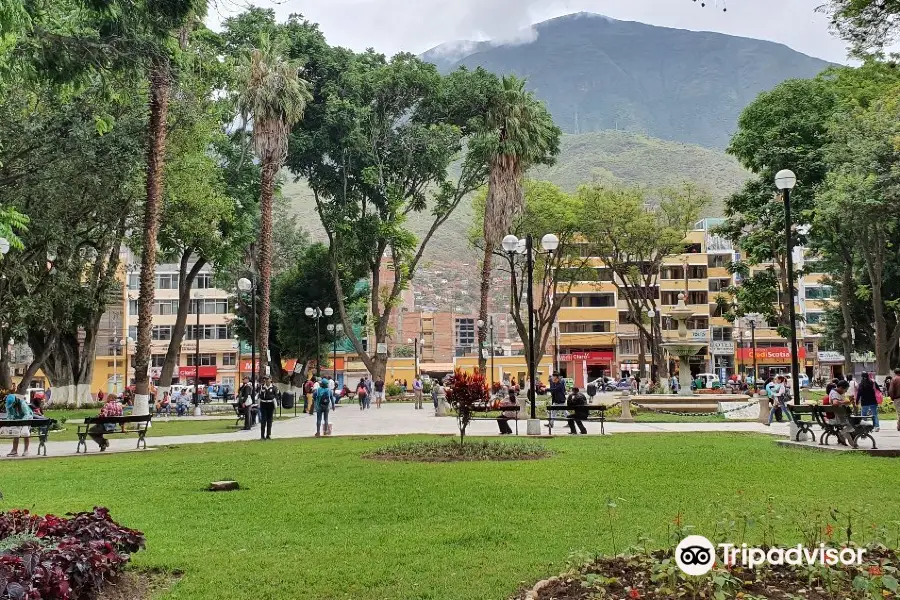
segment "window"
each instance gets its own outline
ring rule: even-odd
[[[156,287],[158,289],[178,289],[178,274],[172,273],[166,274],[157,274]]]
[[[456,318],[456,346],[475,346],[475,320],[468,318]]]
[[[164,364],[166,355],[164,354],[153,354],[151,357],[151,367],[158,368],[162,368]]]
[[[715,341],[731,341],[733,338],[733,332],[732,328],[728,327],[712,327],[712,339]]]
[[[730,279],[709,279],[709,292],[722,292],[726,291],[728,287],[732,284]]]
[[[807,324],[812,325],[819,325],[825,323],[825,312],[808,312],[806,315],[806,320]]]
[[[709,329],[709,321],[708,317],[702,316],[700,317],[694,317],[686,320],[686,327],[690,330],[704,330]],[[677,322],[673,319],[668,317],[664,319],[662,327],[664,330],[673,331],[678,329]]]
[[[137,327],[136,325],[134,326],[129,326],[128,331],[128,336],[132,338],[133,340],[137,340]]]
[[[139,274],[129,274],[128,277],[127,286],[129,290],[138,290],[140,286],[140,278]]]
[[[830,286],[819,286],[815,287],[807,287],[805,290],[805,298],[811,300],[818,300],[829,299],[832,297],[833,291]]]
[[[615,295],[610,293],[608,294],[578,294],[572,296],[570,306],[575,307],[615,307]]]
[[[171,340],[172,334],[172,327],[168,325],[162,325],[158,326],[153,326],[152,331],[152,340],[157,341],[164,341]]]
[[[619,350],[620,354],[631,355],[637,355],[639,352],[639,341],[636,339],[619,339]]]
[[[619,311],[618,324],[632,324],[632,321],[630,317],[630,313],[626,311]]]
[[[731,255],[725,254],[712,254],[708,256],[708,268],[727,268],[731,262]]]
[[[213,287],[212,277],[212,273],[199,273],[195,279],[192,286],[193,289],[208,289]]]
[[[137,315],[139,310],[138,305],[138,300],[129,300],[128,308],[129,314],[133,315]]]
[[[652,286],[638,289],[633,288],[629,291],[635,296],[644,299],[660,299],[660,292],[658,286]],[[626,296],[625,291],[620,289],[618,292],[618,300],[625,300]]]
[[[815,349],[815,343],[813,342],[805,342],[804,344],[806,351],[810,354],[814,353]]]
[[[611,322],[605,321],[594,321],[590,322],[566,322],[560,323],[560,333],[564,334],[577,333],[607,333],[611,331]]]
[[[197,314],[199,306],[200,309],[200,314],[228,314],[228,299],[194,299],[190,301],[189,310],[189,314]]]
[[[236,353],[223,353],[222,358],[222,366],[235,366],[237,363],[237,358]]]
[[[216,366],[216,354],[200,354],[200,366]],[[192,367],[197,366],[196,359],[197,357],[195,353],[188,353],[187,356],[187,366]]]
[[[684,271],[683,267],[679,266],[667,266],[662,268],[660,274],[660,278],[666,280],[680,280],[684,279]]]
[[[174,315],[178,313],[179,300],[156,300],[154,303],[153,315]]]
[[[707,267],[704,265],[688,265],[688,279],[703,279],[707,278]]]
[[[217,325],[200,325],[200,340],[224,340],[232,338],[233,335],[232,326],[224,324]],[[188,325],[186,329],[185,340],[194,340],[198,339],[198,330],[196,325]]]
[[[685,298],[685,303],[689,305],[699,305],[708,304],[708,292],[702,291],[692,291],[687,294]],[[678,297],[681,292],[673,291],[666,291],[662,293],[661,304],[666,305],[676,306],[678,302]]]

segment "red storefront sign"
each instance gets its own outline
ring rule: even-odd
[[[614,359],[614,351],[592,351],[590,352],[577,352],[569,354],[562,354],[558,357],[560,362],[580,362],[584,361],[588,364],[610,364]]]
[[[215,379],[217,375],[217,366],[199,366],[199,373],[197,373],[196,368],[187,367],[188,372],[192,375],[197,374],[200,378],[211,379]]]
[[[757,362],[764,362],[768,361],[781,362],[789,362],[792,356],[790,348],[784,347],[774,347],[770,348],[756,348],[756,358]],[[752,348],[740,348],[738,351],[738,358],[745,361],[752,361],[754,357]],[[802,346],[799,350],[799,359],[803,361],[806,357],[806,349]]]

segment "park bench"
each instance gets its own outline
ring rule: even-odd
[[[104,436],[137,434],[138,438],[137,445],[137,449],[146,448],[146,442],[145,437],[153,415],[148,414],[146,415],[137,415],[117,417],[91,417],[85,418],[82,424],[78,424],[77,432],[78,438],[78,442],[76,453],[80,453],[83,446],[85,454],[87,451],[87,446],[86,439],[89,434],[89,429],[94,425],[104,425],[111,424],[119,426],[119,428],[109,431],[102,432]],[[135,424],[135,428],[132,429],[125,426],[131,424]]]
[[[244,421],[245,421],[245,415],[242,411],[239,403],[232,403],[232,407],[236,416],[236,420],[235,425],[237,425]],[[256,423],[257,417],[258,407],[255,405],[251,405],[251,427]]]
[[[509,418],[506,420],[513,420],[515,424],[515,435],[518,435],[518,416],[522,406],[514,405],[496,407],[490,404],[484,404],[473,407],[472,413],[482,415],[477,417],[473,416],[470,420],[479,421],[496,421],[502,417],[501,413],[506,412],[513,412],[516,414],[515,418]],[[490,416],[492,412],[495,416]]]
[[[830,445],[830,438],[834,437],[839,440],[839,435],[842,425],[834,422],[827,418],[826,414],[830,413],[836,416],[846,416],[853,428],[852,439],[856,447],[859,441],[865,439],[870,440],[873,449],[878,449],[875,440],[871,434],[874,427],[873,418],[869,416],[865,417],[854,415],[852,408],[848,406],[814,405],[790,405],[789,408],[793,421],[799,427],[794,441],[800,441],[800,435],[805,433],[811,435],[814,441],[817,437],[811,428],[815,425],[819,426],[822,431],[818,439],[820,445]]]
[[[598,416],[579,419],[584,422],[599,422],[601,425],[601,435],[605,435],[605,411],[609,408],[604,405],[581,405],[576,407],[567,405],[547,405],[548,417],[548,431],[551,436],[554,425],[554,420],[563,420],[567,422],[574,420],[572,414],[562,418],[555,417],[553,412],[559,412],[579,410],[586,411],[589,415],[593,412],[598,413]]]
[[[53,419],[38,418],[33,419],[19,420],[0,420],[0,428],[7,427],[22,427],[27,426],[31,429],[37,431],[39,441],[37,455],[40,456],[43,449],[43,456],[47,456],[46,444],[47,438],[50,430],[57,421]],[[4,438],[11,438],[12,436],[3,435]]]

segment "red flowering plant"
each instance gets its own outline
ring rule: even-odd
[[[446,392],[447,402],[456,412],[461,439],[460,446],[464,443],[465,432],[476,409],[487,405],[489,398],[488,388],[485,382],[484,375],[477,371],[473,374],[457,369],[450,381]]]
[[[64,518],[51,515],[41,516],[18,510],[0,514],[0,598],[13,598],[25,600],[73,600],[96,597],[105,583],[119,574],[133,553],[144,547],[145,539],[141,532],[121,526],[111,519],[106,508],[96,508],[92,511],[70,515]]]

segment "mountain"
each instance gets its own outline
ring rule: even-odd
[[[799,53],[781,44],[708,32],[697,32],[615,20],[585,12],[549,20],[535,26],[536,40],[522,44],[496,44],[489,42],[449,42],[421,55],[446,72],[461,66],[485,68],[499,74],[515,74],[527,78],[529,87],[547,104],[559,126],[569,133],[582,133],[609,129],[642,132],[652,137],[724,149],[736,127],[739,113],[760,93],[789,78],[809,78],[829,67],[831,63]]]
[[[720,216],[721,200],[741,187],[749,175],[734,159],[720,151],[693,145],[661,140],[625,132],[607,131],[563,136],[560,155],[555,166],[531,170],[528,177],[552,181],[567,191],[575,191],[580,184],[599,181],[658,187],[692,181],[713,194],[714,202],[705,212],[704,216]],[[468,234],[474,216],[470,198],[466,198],[432,240],[425,256],[438,263],[450,261],[477,261],[467,247]],[[315,240],[324,240],[325,236],[315,211],[315,203],[305,182],[291,182],[283,186],[282,192]],[[411,216],[412,229],[417,233],[424,234],[429,224],[427,214]]]

